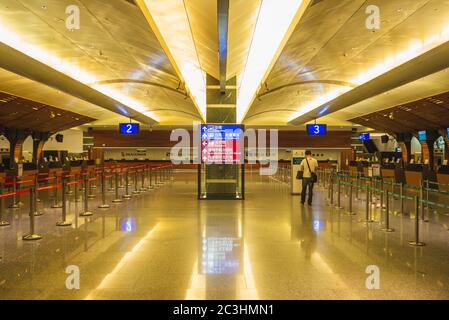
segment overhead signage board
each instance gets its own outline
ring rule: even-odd
[[[139,132],[140,125],[137,123],[120,123],[119,128],[120,134],[133,135],[138,134]]]
[[[418,134],[418,140],[421,141],[426,141],[427,139],[427,131],[423,130],[424,131],[419,131]]]
[[[327,125],[325,124],[308,124],[307,126],[306,124],[307,132],[310,135],[325,135],[327,132]]]
[[[370,134],[368,133],[362,133],[360,134],[359,135],[359,140],[364,141],[370,140]]]
[[[243,154],[242,150],[244,137],[242,125],[208,124],[203,124],[200,129],[201,139],[201,162],[208,164],[216,163],[237,164],[242,163],[243,159]]]

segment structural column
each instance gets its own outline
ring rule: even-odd
[[[10,160],[9,169],[14,169],[16,162],[17,164],[22,157],[23,144],[26,139],[30,133],[29,131],[25,130],[6,128],[5,131],[5,137],[9,140],[10,144]]]

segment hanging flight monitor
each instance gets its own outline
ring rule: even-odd
[[[449,128],[447,128],[447,136],[449,139]]]
[[[424,131],[419,131],[418,134],[418,140],[421,141],[426,141],[427,139],[427,131],[423,130]]]
[[[309,135],[325,135],[327,132],[327,125],[325,124],[306,124],[307,132]]]
[[[119,125],[120,133],[121,134],[129,134],[133,135],[134,134],[138,134],[139,132],[140,125],[137,123],[122,123]]]
[[[364,141],[370,140],[370,134],[368,133],[362,133],[360,134],[359,135],[359,140]]]

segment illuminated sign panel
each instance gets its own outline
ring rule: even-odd
[[[138,134],[139,132],[139,127],[140,127],[138,123],[121,123],[119,126],[120,134]]]
[[[243,137],[243,130],[241,125],[230,125],[210,124],[201,125],[201,162],[206,164],[217,163],[228,163],[232,164],[241,163],[243,158],[242,155]]]
[[[418,140],[421,141],[426,141],[427,139],[427,131],[419,131],[418,134]]]
[[[327,132],[327,125],[323,124],[309,124],[305,127],[307,128],[307,133],[310,135],[325,135]]]
[[[365,141],[370,139],[370,134],[368,133],[363,133],[359,134],[359,140],[364,141]]]

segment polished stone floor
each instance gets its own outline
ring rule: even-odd
[[[68,218],[73,221],[72,227],[55,227],[61,209],[46,209],[44,215],[36,218],[36,229],[44,238],[36,242],[25,242],[21,239],[28,229],[27,207],[7,213],[12,226],[0,228],[0,299],[449,299],[449,234],[445,215],[432,213],[428,223],[420,223],[422,240],[427,244],[423,247],[412,247],[407,242],[413,239],[413,215],[391,215],[391,225],[396,231],[388,234],[380,230],[385,212],[373,208],[374,223],[364,223],[364,202],[354,200],[355,216],[347,215],[345,209],[337,209],[326,205],[327,189],[316,187],[316,200],[311,208],[300,206],[298,197],[290,195],[288,185],[247,172],[246,201],[197,201],[196,174],[192,172],[177,172],[173,181],[128,201],[105,210],[95,209],[95,215],[89,218],[76,217],[82,205],[70,203]],[[67,266],[77,266],[80,272],[80,289],[66,289]],[[367,267],[373,265],[379,268],[380,288],[370,290],[366,288]],[[91,202],[91,208],[97,208],[99,196]],[[114,196],[110,192],[108,202]]]

